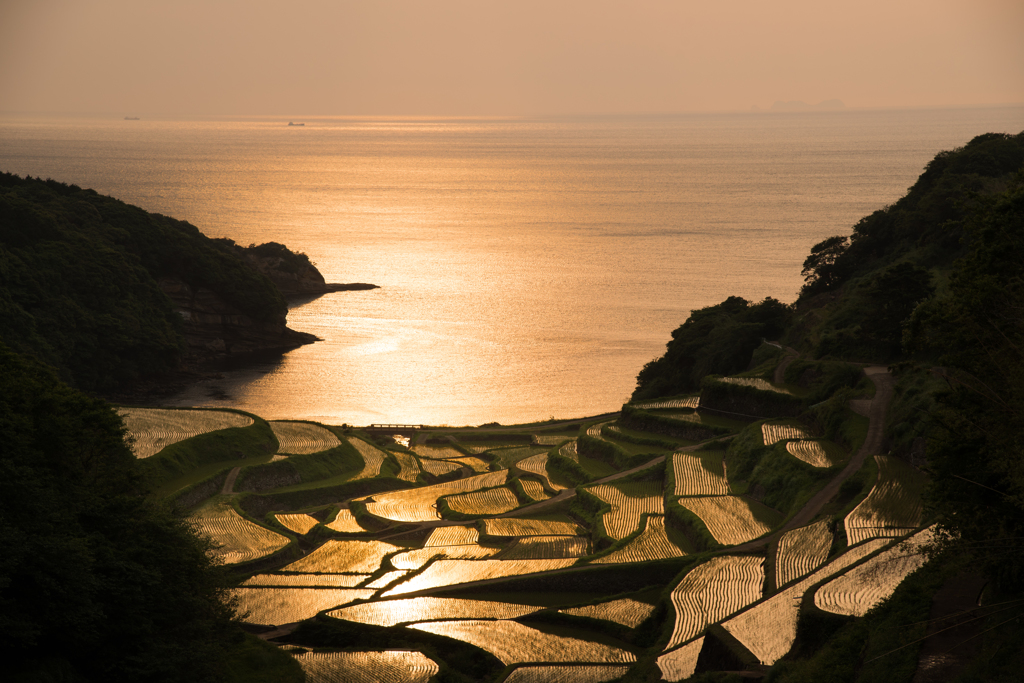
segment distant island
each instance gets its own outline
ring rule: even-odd
[[[774,102],[768,111],[775,112],[802,112],[825,111],[836,111],[845,109],[846,105],[840,99],[825,100],[813,105],[800,101],[778,101]],[[763,111],[754,104],[751,111]]]
[[[288,126],[305,126],[305,123],[298,123],[290,122],[289,121]]]

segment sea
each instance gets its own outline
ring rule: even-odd
[[[318,335],[321,341],[280,355],[232,366],[163,401],[165,405],[225,406],[247,410],[269,419],[305,419],[337,424],[509,425],[614,412],[629,398],[641,367],[663,353],[672,333],[694,310],[736,295],[756,302],[768,296],[791,303],[802,285],[801,266],[812,245],[829,236],[849,233],[859,219],[900,199],[937,152],[962,146],[977,134],[1024,131],[1024,106],[972,108],[551,118],[285,117],[160,118],[0,116],[0,170],[73,183],[193,224],[210,237],[228,237],[243,245],[276,241],[309,255],[329,282],[373,282],[380,289],[334,293],[290,306],[289,326]]]

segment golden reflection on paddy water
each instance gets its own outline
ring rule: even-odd
[[[334,423],[505,424],[614,411],[630,394],[640,367],[662,352],[671,332],[695,308],[719,302],[729,295],[792,300],[801,282],[799,268],[811,245],[832,234],[847,233],[856,220],[901,196],[933,155],[987,131],[1018,132],[1024,125],[1024,107],[983,109],[559,119],[304,118],[304,128],[269,118],[193,121],[68,120],[8,117],[0,120],[0,169],[75,183],[193,223],[210,236],[227,236],[242,244],[277,241],[310,255],[329,281],[378,283],[378,290],[336,293],[292,306],[289,325],[324,339],[258,366],[233,371],[172,398],[173,405],[231,405],[271,419],[311,419]]]

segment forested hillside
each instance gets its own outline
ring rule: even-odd
[[[757,391],[717,381],[716,376],[743,372],[752,377],[764,359],[754,342],[755,334],[774,341],[796,360],[777,379],[798,387],[804,378],[835,372],[831,390],[788,402],[789,413],[828,432],[829,414],[852,398],[856,374],[844,378],[843,366],[888,365],[896,387],[887,419],[884,450],[928,475],[925,514],[942,533],[934,564],[956,575],[984,577],[987,600],[1020,601],[1019,582],[1024,572],[1024,347],[1024,135],[980,135],[961,148],[938,154],[903,199],[858,221],[850,236],[833,236],[814,246],[804,264],[805,284],[796,303],[786,307],[768,299],[758,305],[733,297],[720,304],[697,311],[674,333],[664,356],[649,363],[639,374],[634,400],[688,393],[703,383],[702,407],[709,388],[735,395]],[[828,669],[836,680],[873,680],[857,659],[871,629],[888,629],[910,602],[868,616],[863,627],[822,624],[769,676],[770,680],[820,680]],[[1012,680],[1019,672],[1017,616],[1008,617],[988,634],[966,680]],[[913,584],[925,611],[942,583],[933,576]]]
[[[230,353],[292,347],[313,341],[313,336],[297,333],[285,327],[286,303],[278,287],[229,240],[212,240],[188,223],[146,211],[78,186],[0,173],[0,339],[16,351],[30,354],[59,369],[64,380],[86,390],[110,391],[141,377],[177,369],[189,361]],[[304,255],[293,254],[280,245],[270,244],[255,249],[257,257],[274,256],[286,276],[310,265]]]

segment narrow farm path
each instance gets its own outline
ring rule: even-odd
[[[731,551],[746,552],[758,550],[775,541],[786,532],[808,524],[837,493],[843,482],[859,470],[868,456],[880,454],[884,438],[885,417],[893,394],[893,380],[886,367],[878,366],[864,367],[864,372],[875,385],[876,392],[868,410],[869,425],[867,435],[864,442],[841,472],[806,503],[804,507],[779,529],[771,535],[737,546],[731,547]]]
[[[229,473],[225,480],[221,493],[225,495],[233,494],[233,488],[238,475],[240,472],[241,467],[234,467]]]
[[[783,349],[786,354],[782,360],[775,369],[773,377],[773,383],[777,385],[784,384],[785,373],[788,368],[800,355],[798,351],[790,347],[783,347],[777,344],[773,344]]]

